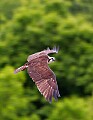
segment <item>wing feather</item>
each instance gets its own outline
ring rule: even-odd
[[[51,104],[52,98],[52,88],[50,86],[50,91],[48,93],[48,100]]]
[[[31,61],[27,68],[29,76],[32,78],[36,85],[38,89],[41,93],[46,99],[48,101],[51,103],[52,99],[53,96],[57,101],[57,97],[61,97],[60,96],[57,83],[55,74],[53,72],[48,66],[47,61],[48,60],[47,56],[44,55],[44,56],[39,57],[37,61],[37,59],[35,60],[34,58],[34,61]],[[31,63],[33,62],[36,62],[36,64]]]
[[[46,55],[52,53],[58,53],[59,49],[59,45],[58,47],[54,46],[53,49],[51,49],[48,47],[47,49],[40,52],[38,52],[34,54],[28,56],[27,60],[28,62],[39,57],[43,55]]]

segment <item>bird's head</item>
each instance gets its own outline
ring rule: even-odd
[[[55,61],[55,57],[49,57],[48,55],[48,63],[50,63]]]

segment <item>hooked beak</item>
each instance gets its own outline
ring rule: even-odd
[[[55,61],[55,58],[52,58],[52,61]]]

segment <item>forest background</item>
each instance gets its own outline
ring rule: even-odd
[[[93,0],[15,0],[0,0],[0,120],[92,120],[93,118]],[[56,61],[48,66],[54,71],[57,77],[57,81],[59,89],[61,96],[56,102],[54,99],[50,105],[39,92],[37,88],[33,82],[30,78],[26,71],[21,72],[15,75],[14,70],[19,67],[25,63],[28,56],[29,55],[47,48],[48,47],[52,48],[55,45],[60,47],[59,53],[51,56],[56,57]]]

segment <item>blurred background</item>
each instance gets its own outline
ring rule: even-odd
[[[15,0],[0,0],[0,120],[93,120],[93,0]],[[26,71],[21,72],[15,75],[14,70],[19,67],[25,63],[28,56],[29,55],[47,48],[48,47],[52,48],[55,45],[60,47],[59,53],[51,56],[56,57],[56,62],[49,65],[50,67],[55,73],[57,77],[57,80],[61,97],[56,101],[53,99],[51,104],[48,103],[40,93],[37,88],[33,82],[30,78]]]

